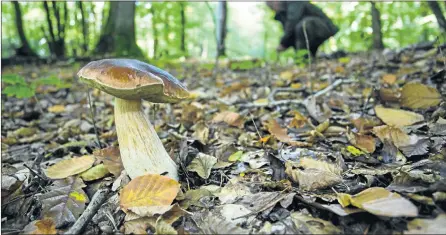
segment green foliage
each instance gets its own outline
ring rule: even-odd
[[[28,98],[33,97],[38,86],[45,85],[49,85],[54,86],[59,89],[71,87],[71,84],[62,82],[60,79],[54,76],[43,78],[38,79],[31,82],[26,82],[24,78],[16,74],[9,74],[5,75],[2,75],[2,83],[7,84],[3,91],[1,92],[9,97],[15,97],[20,99],[23,98]]]

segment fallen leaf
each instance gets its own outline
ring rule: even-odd
[[[238,151],[229,156],[228,161],[233,162],[240,160],[241,156],[243,155],[243,151]]]
[[[350,145],[351,146],[347,146],[346,149],[346,150],[354,156],[360,156],[365,154],[365,153],[355,147]]]
[[[328,171],[335,174],[340,175],[342,172],[342,170],[340,166],[323,161],[317,160],[308,157],[304,157],[300,159],[299,163],[299,167],[301,167],[305,169],[309,169],[313,168],[314,169],[318,169]]]
[[[211,171],[212,167],[217,163],[217,159],[216,157],[201,153],[199,153],[192,161],[187,168],[189,171],[193,171],[197,173],[201,178],[205,179],[209,178]]]
[[[375,145],[376,145],[374,137],[369,135],[359,134],[352,132],[347,132],[347,137],[350,143],[356,147],[367,153],[373,153],[375,150]]]
[[[240,128],[244,128],[243,127],[245,121],[243,117],[237,113],[229,111],[223,111],[214,116],[212,122],[216,123],[223,122],[227,123],[228,125]]]
[[[384,108],[383,106],[379,105],[375,106],[375,110],[376,114],[382,121],[388,125],[397,126],[397,127],[408,126],[418,122],[424,121],[424,117],[422,115],[412,112],[399,109]]]
[[[406,107],[413,109],[425,109],[431,107],[436,106],[440,103],[442,99],[440,93],[435,88],[424,85],[420,83],[408,83],[403,86],[401,94],[401,106]]]
[[[446,119],[439,117],[437,121],[433,124],[429,125],[430,129],[429,128],[429,132],[435,135],[446,135]]]
[[[207,125],[202,121],[200,121],[191,128],[195,132],[191,135],[195,138],[201,142],[201,143],[206,144],[208,143],[209,135],[209,129]]]
[[[428,150],[430,143],[429,139],[425,138],[418,138],[415,143],[408,145],[399,147],[406,157],[409,157],[419,155],[424,155],[428,153]]]
[[[310,168],[303,170],[298,169],[300,168],[295,168],[296,165],[292,164],[289,160],[285,164],[286,169],[285,172],[294,182],[298,183],[301,190],[312,191],[329,187],[337,184],[342,182],[342,177],[336,174],[329,171],[315,168]]]
[[[84,181],[91,181],[95,180],[100,179],[106,176],[109,172],[104,165],[105,164],[100,164],[91,168],[84,172],[79,175]]]
[[[63,105],[55,105],[48,108],[49,113],[50,112],[55,113],[61,113],[65,111],[65,106]]]
[[[201,212],[194,213],[193,217],[193,221],[196,223],[200,230],[200,234],[249,234],[249,229],[243,228],[235,222],[224,219],[223,216],[217,214],[210,211],[205,211]]]
[[[300,128],[304,126],[307,122],[307,118],[303,116],[300,112],[294,111],[294,116],[289,125],[290,128]]]
[[[170,225],[172,224],[167,223],[163,220],[159,220],[161,219],[157,220],[155,228],[155,234],[178,234],[176,230]]]
[[[400,90],[395,90],[391,88],[389,88],[381,87],[379,90],[379,96],[382,101],[391,102],[399,102],[401,95],[399,91]]]
[[[293,77],[293,72],[291,71],[284,71],[280,73],[280,78],[286,80],[291,80]]]
[[[217,196],[222,204],[233,203],[236,199],[237,198],[246,195],[251,194],[250,189],[237,178],[233,178],[218,192],[214,193],[215,196]]]
[[[143,218],[139,218],[132,220],[126,221],[124,222],[124,226],[125,234],[147,234],[147,231],[150,227],[154,232],[156,224],[156,219],[158,218],[150,217],[141,217]]]
[[[382,78],[383,82],[391,85],[395,83],[397,79],[397,76],[393,74],[385,74]]]
[[[324,220],[317,218],[312,217],[311,215],[307,215],[300,212],[293,212],[290,216],[295,225],[296,229],[304,234],[341,234],[341,230],[335,226],[329,221]]]
[[[407,224],[407,229],[409,230],[404,231],[404,234],[446,234],[446,214],[443,213],[438,215],[435,219],[420,219],[418,218],[411,221]]]
[[[72,158],[60,161],[55,164],[47,169],[45,173],[48,178],[55,179],[61,179],[65,178],[69,176],[75,175],[85,171],[92,167],[93,164],[95,160],[95,157],[91,155],[83,155],[85,156],[74,158]]]
[[[33,221],[24,228],[23,231],[24,234],[57,234],[56,226],[55,225],[54,221],[50,218],[45,218],[45,219]]]
[[[44,216],[52,218],[56,224],[56,228],[59,228],[68,224],[74,223],[84,210],[85,208],[85,204],[89,201],[88,197],[82,189],[86,186],[83,182],[79,177],[70,177],[68,178],[54,181],[53,184],[46,193],[38,196],[42,204],[43,214]]]
[[[294,146],[305,147],[312,146],[310,145],[312,144],[303,142],[295,141],[291,140],[287,133],[287,129],[285,128],[281,128],[281,127],[276,120],[272,119],[270,119],[266,124],[266,126],[271,135],[275,137],[277,139],[282,142],[287,143]]]
[[[338,202],[344,207],[351,205],[365,210],[373,214],[381,216],[394,217],[416,217],[418,214],[418,208],[408,200],[402,197],[398,193],[393,193],[383,188],[379,187],[373,187],[365,190],[355,195],[351,195],[343,193],[338,193]]]
[[[377,118],[374,119],[370,118],[358,117],[360,118],[352,119],[351,121],[354,126],[357,130],[358,133],[361,133],[368,130],[372,129],[372,128],[381,124],[381,120],[380,122]]]
[[[384,125],[382,126],[378,126],[373,128],[373,133],[382,141],[380,142],[384,142],[387,140],[391,141],[396,147],[398,147],[405,146],[410,144],[410,136],[405,133],[401,128],[390,126]]]
[[[137,177],[132,180],[122,189],[120,197],[120,205],[122,210],[126,213],[130,211],[142,216],[146,212],[145,211],[159,207],[168,206],[173,202],[178,193],[180,186],[178,182],[168,177],[154,174],[148,174]]]
[[[313,96],[305,102],[306,109],[307,109],[311,117],[312,117],[318,121],[320,123],[324,122],[325,121],[330,118],[332,114],[331,110],[327,104],[325,103],[320,104],[322,105],[318,105],[316,101],[317,97]]]
[[[116,147],[113,146],[102,149],[96,150],[93,152],[94,156],[98,158],[99,160],[103,162],[106,169],[115,176],[119,176],[122,170],[124,169],[123,166],[120,155],[120,149]]]

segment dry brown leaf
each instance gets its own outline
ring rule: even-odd
[[[424,85],[420,83],[409,83],[404,85],[402,89],[401,96],[401,106],[406,107],[413,109],[417,109],[421,108],[423,109],[431,107],[436,106],[442,101],[441,96],[439,92],[435,88]]]
[[[391,89],[392,88],[387,88],[381,87],[379,90],[379,95],[381,100],[389,102],[399,102],[400,98],[401,95],[399,91]]]
[[[26,234],[57,234],[56,226],[54,222],[51,218],[44,218],[44,219],[34,221],[29,224],[23,229],[23,233]]]
[[[300,128],[304,126],[307,122],[307,118],[303,116],[300,112],[296,111],[294,111],[294,116],[289,125],[290,128]]]
[[[394,127],[385,125],[381,126],[378,126],[373,128],[373,133],[383,142],[385,142],[385,140],[390,140],[397,147],[406,146],[410,144],[410,136],[408,135],[402,130],[398,127]]]
[[[384,108],[383,106],[379,105],[375,106],[375,110],[376,114],[382,121],[388,125],[397,126],[397,127],[408,126],[418,122],[424,121],[424,117],[422,115],[412,112],[399,109]]]
[[[124,187],[121,192],[120,199],[120,206],[124,212],[132,211],[136,213],[139,209],[143,209],[150,207],[158,207],[169,206],[173,201],[177,195],[179,190],[180,186],[178,182],[168,177],[154,174],[149,174],[141,176],[135,178]]]
[[[369,130],[376,126],[380,125],[381,123],[381,121],[379,119],[375,118],[376,119],[360,117],[359,118],[353,119],[351,121],[355,128],[357,129],[358,133],[361,133]]]
[[[276,120],[272,119],[267,122],[266,126],[271,135],[275,137],[278,140],[282,142],[287,143],[294,146],[305,147],[311,146],[311,144],[310,143],[295,141],[291,140],[287,133],[287,129],[285,128],[281,128],[281,127]]]
[[[65,178],[69,176],[75,175],[85,171],[92,167],[93,164],[96,158],[92,155],[85,155],[85,156],[74,158],[63,160],[48,168],[45,172],[45,173],[48,178],[55,179],[61,179]]]
[[[228,125],[240,128],[244,128],[243,127],[245,121],[243,117],[237,113],[229,111],[224,111],[219,113],[213,118],[212,122],[216,123],[223,122],[227,123]]]
[[[373,153],[375,150],[376,145],[374,137],[369,135],[359,134],[352,132],[347,132],[347,137],[351,144],[358,148],[367,153]]]
[[[106,169],[111,173],[116,176],[119,176],[122,170],[124,169],[123,166],[120,155],[120,149],[116,147],[112,146],[103,149],[95,150],[93,153],[99,160],[103,162]]]
[[[304,170],[301,170],[295,167],[301,165],[288,161],[285,164],[286,168],[285,172],[291,179],[293,181],[299,184],[299,188],[303,190],[311,191],[319,189],[327,188],[327,187],[335,185],[343,181],[340,175],[336,174],[329,170],[324,168],[328,165],[318,166],[317,168],[313,166]],[[309,161],[306,162],[309,163]]]

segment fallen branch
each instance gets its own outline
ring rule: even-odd
[[[109,188],[102,188],[104,189],[100,189],[94,194],[92,199],[90,203],[86,209],[75,223],[65,234],[77,234],[81,233],[88,223],[97,212],[105,200],[109,192]]]
[[[344,80],[341,79],[337,80],[329,86],[328,86],[324,89],[319,91],[303,100],[283,100],[270,102],[266,103],[256,104],[253,103],[241,104],[238,105],[239,108],[253,108],[266,107],[270,107],[282,105],[288,105],[292,104],[301,105],[306,105],[310,99],[315,98],[317,98],[329,92],[337,87],[342,84],[346,84],[354,82],[354,80],[350,79]]]

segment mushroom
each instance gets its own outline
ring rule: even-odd
[[[79,79],[91,86],[107,93],[115,97],[115,104],[114,108],[115,122],[121,157],[125,170],[132,179],[138,176],[149,174],[161,174],[166,172],[169,177],[178,180],[177,166],[166,151],[154,128],[150,122],[145,116],[142,110],[142,99],[156,103],[176,103],[188,97],[189,93],[186,87],[170,74],[152,65],[133,59],[104,59],[88,63],[78,73]]]

